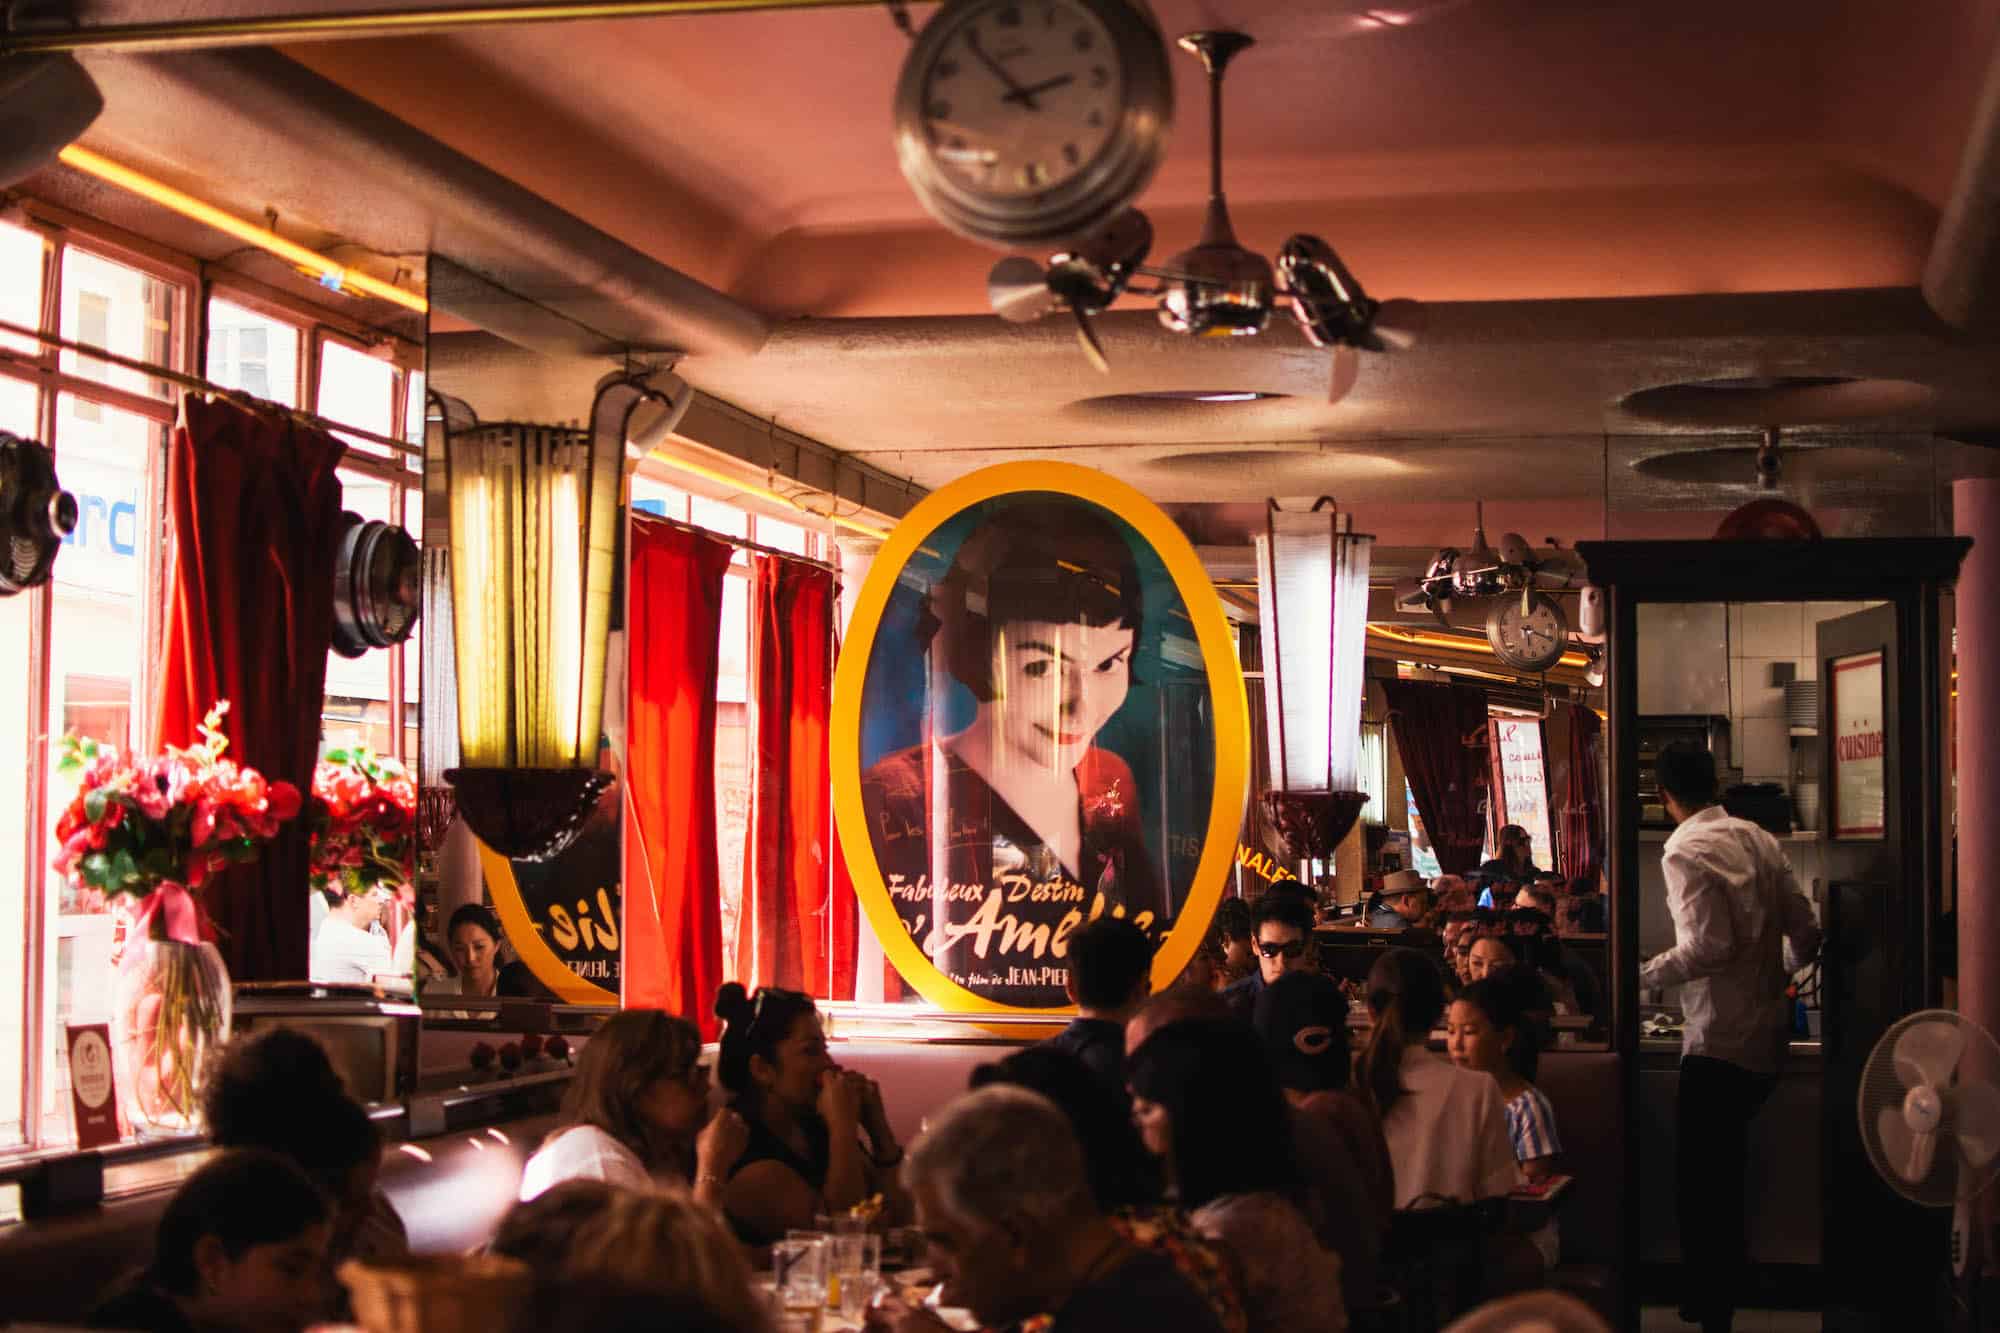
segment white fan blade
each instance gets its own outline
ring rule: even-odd
[[[990,271],[988,283],[989,301],[996,314],[1007,322],[1024,323],[1038,320],[1056,308],[1058,299],[1048,286],[1046,273],[1040,264],[1024,256],[1008,256],[998,261]]]
[[[1422,610],[1429,604],[1420,581],[1410,579],[1397,581],[1394,588],[1394,603],[1399,610]]]
[[[1360,360],[1355,349],[1344,343],[1333,346],[1331,358],[1328,399],[1329,405],[1343,400],[1354,387],[1359,378]]]
[[[1427,320],[1426,311],[1420,302],[1408,299],[1391,299],[1381,303],[1372,321],[1371,332],[1377,343],[1386,351],[1405,351],[1415,346],[1423,333]]]
[[[1087,359],[1100,374],[1110,375],[1110,366],[1099,338],[1093,327],[1089,316],[1082,309],[1072,309],[1076,322],[1076,330],[1079,344]]]
[[[1918,1022],[1905,1029],[1898,1038],[1892,1054],[1893,1065],[1906,1088],[1925,1083],[1939,1090],[1949,1086],[1965,1044],[1964,1034],[1956,1024],[1942,1021]]]
[[[1935,1151],[1935,1134],[1918,1134],[1906,1122],[1900,1108],[1884,1108],[1878,1112],[1877,1125],[1885,1161],[1900,1178],[1911,1185],[1919,1184],[1929,1174]]]
[[[1984,1083],[1967,1083],[1959,1086],[1954,1092],[1958,1144],[1961,1155],[1974,1170],[1984,1169],[2000,1152],[2000,1091]]]

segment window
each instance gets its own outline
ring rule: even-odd
[[[716,781],[718,854],[722,897],[724,975],[733,979],[751,801],[753,663],[750,658],[749,549],[737,548],[725,579],[721,620],[717,698]],[[666,482],[656,470],[664,465],[649,461],[631,478],[631,508],[794,555],[831,560],[831,540],[809,527],[746,510],[727,501],[686,492]]]
[[[32,997],[33,1004],[0,1007],[12,1019],[0,1022],[0,1148],[61,1146],[72,1135],[62,1025],[106,1019],[113,919],[73,894],[49,868],[53,825],[73,792],[73,780],[55,771],[55,739],[71,729],[131,749],[149,744],[163,599],[165,471],[178,388],[154,374],[88,353],[61,351],[28,338],[0,333],[13,358],[0,365],[0,428],[51,446],[62,483],[78,500],[79,517],[46,587],[0,602],[0,791],[0,995]],[[43,326],[45,293],[54,288],[51,332],[151,366],[180,371],[195,359],[188,318],[197,282],[196,268],[123,252],[81,234],[0,223],[0,320],[26,327]],[[214,337],[201,364],[217,382],[289,405],[299,402],[308,345],[328,348],[329,396],[349,424],[386,432],[405,418],[402,374],[394,365],[330,341],[311,309],[261,308],[217,298],[207,312]],[[408,515],[418,477],[400,457],[360,457],[350,483],[350,506],[395,520]],[[391,690],[353,685],[348,698],[362,697],[361,721],[414,748],[414,711],[406,732],[390,709]],[[370,681],[401,674],[406,655],[379,653],[360,672]]]
[[[1406,780],[1404,787],[1404,792],[1411,843],[1412,868],[1427,879],[1435,879],[1443,873],[1441,865],[1436,856],[1418,810],[1412,789]]]
[[[1503,805],[1496,823],[1519,825],[1529,832],[1535,865],[1547,871],[1556,865],[1548,815],[1546,767],[1543,759],[1542,724],[1538,719],[1493,714],[1490,719],[1498,749],[1496,764],[1501,780]]]

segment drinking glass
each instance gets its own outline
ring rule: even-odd
[[[816,1313],[824,1307],[827,1295],[826,1245],[822,1237],[793,1235],[772,1245],[773,1284],[780,1310],[788,1314]]]
[[[866,1309],[880,1279],[881,1237],[863,1232],[856,1234],[835,1234],[828,1243],[829,1264],[832,1276],[829,1282],[829,1308],[837,1308],[847,1321],[859,1321]]]

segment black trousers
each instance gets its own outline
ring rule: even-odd
[[[1705,1333],[1728,1333],[1747,1266],[1746,1201],[1748,1127],[1777,1082],[1774,1075],[1758,1074],[1724,1060],[1688,1054],[1680,1065],[1677,1111],[1677,1207],[1683,1270],[1683,1317],[1700,1322]]]

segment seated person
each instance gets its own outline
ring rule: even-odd
[[[1024,1088],[1048,1098],[1066,1115],[1081,1147],[1092,1192],[1099,1208],[1129,1241],[1165,1255],[1207,1301],[1225,1333],[1248,1333],[1242,1293],[1232,1258],[1193,1231],[1185,1214],[1163,1201],[1164,1184],[1158,1167],[1141,1143],[1131,1117],[1129,1096],[1121,1085],[1114,1095],[1075,1058],[1042,1044],[975,1068],[970,1080],[971,1091],[998,1084]],[[1031,1320],[1022,1333],[1034,1333]]]
[[[1557,896],[1542,880],[1519,886],[1511,904],[1515,909],[1542,913],[1552,924],[1557,917]]]
[[[1258,963],[1257,969],[1221,992],[1233,1011],[1246,1019],[1258,996],[1267,985],[1289,972],[1315,970],[1312,943],[1314,912],[1302,894],[1282,892],[1274,885],[1258,901],[1252,910],[1254,946]]]
[[[526,1261],[542,1280],[607,1284],[709,1312],[721,1327],[755,1333],[768,1327],[766,1308],[755,1287],[750,1266],[722,1218],[713,1210],[681,1192],[623,1188],[596,1182],[572,1182],[515,1207],[497,1231],[491,1251]],[[654,1327],[679,1329],[682,1325],[662,1318]]]
[[[1470,1202],[1507,1195],[1519,1179],[1497,1085],[1490,1077],[1457,1068],[1428,1049],[1429,1034],[1445,1012],[1445,992],[1437,965],[1419,951],[1400,948],[1387,951],[1372,967],[1367,987],[1375,1025],[1357,1066],[1361,1091],[1380,1116],[1394,1171],[1397,1209],[1444,1201]]]
[[[1254,928],[1251,905],[1240,897],[1228,896],[1219,901],[1210,929],[1210,937],[1218,946],[1221,956],[1221,981],[1224,986],[1240,980],[1256,968],[1254,945]]]
[[[1432,911],[1437,912],[1460,912],[1473,910],[1476,905],[1476,895],[1472,885],[1463,877],[1453,874],[1442,874],[1432,884]]]
[[[527,1201],[567,1180],[594,1180],[643,1189],[667,1179],[678,1186],[692,1185],[696,1199],[719,1209],[728,1173],[749,1142],[749,1128],[735,1111],[724,1109],[709,1116],[709,1079],[698,1029],[686,1020],[652,1009],[627,1009],[611,1016],[584,1044],[562,1103],[560,1122],[525,1165],[518,1196]]]
[[[1510,938],[1500,934],[1489,933],[1478,935],[1472,942],[1468,951],[1465,980],[1475,982],[1483,979],[1495,970],[1517,964],[1520,960],[1516,954]]]
[[[1343,1288],[1349,1308],[1370,1307],[1378,1301],[1380,1252],[1394,1202],[1393,1170],[1379,1121],[1365,1103],[1347,1091],[1352,1074],[1347,1029],[1348,1004],[1337,983],[1322,975],[1301,973],[1283,976],[1260,996],[1251,1021],[1292,1110],[1293,1138],[1306,1191],[1307,1215],[1322,1246],[1342,1257]]]
[[[126,1280],[89,1316],[90,1327],[153,1333],[195,1333],[199,1330],[241,1330],[245,1333],[294,1333],[327,1317],[326,1255],[330,1232],[327,1203],[311,1180],[290,1160],[269,1151],[244,1149],[222,1152],[191,1175],[168,1202],[156,1229],[152,1259],[146,1268]]]
[[[1383,885],[1367,917],[1367,926],[1377,929],[1401,930],[1420,926],[1429,911],[1430,893],[1420,874],[1414,870],[1405,869],[1392,872],[1384,878]]]
[[[788,1230],[810,1228],[816,1216],[841,1212],[878,1193],[885,1197],[890,1221],[906,1213],[893,1171],[904,1156],[887,1119],[877,1084],[859,1073],[841,1070],[831,1059],[821,1021],[810,995],[765,986],[752,1001],[739,983],[726,983],[718,992],[714,1011],[725,1023],[717,1061],[719,1078],[748,1128],[748,1144],[731,1167],[723,1196],[724,1211],[744,1242],[762,1246],[783,1238]]]
[[[1447,1050],[1454,1065],[1489,1075],[1496,1081],[1504,1104],[1511,1147],[1525,1177],[1534,1182],[1553,1176],[1561,1150],[1552,1105],[1532,1082],[1541,1043],[1530,1009],[1539,980],[1530,970],[1516,966],[1470,985],[1451,1005],[1447,1020]],[[1553,1219],[1529,1236],[1546,1270],[1555,1267],[1559,1256],[1557,1227]]]
[[[1123,1094],[1124,1025],[1150,996],[1153,946],[1143,930],[1128,920],[1104,915],[1084,924],[1069,937],[1067,994],[1078,1007],[1078,1017],[1045,1044],[1075,1056],[1109,1087]]]
[[[262,1149],[282,1155],[307,1174],[331,1203],[329,1253],[332,1265],[350,1258],[376,1259],[400,1256],[408,1252],[406,1227],[378,1183],[382,1145],[380,1133],[360,1103],[349,1094],[321,1044],[307,1033],[281,1027],[252,1030],[232,1040],[220,1053],[200,1093],[210,1142],[220,1148]]]
[[[520,959],[501,962],[500,946],[505,936],[495,913],[480,903],[465,903],[452,913],[447,928],[447,939],[458,976],[438,979],[427,987],[427,993],[456,994],[467,996],[553,999],[550,992]]]
[[[1149,1151],[1163,1163],[1172,1186],[1196,1231],[1232,1252],[1242,1273],[1246,1312],[1252,1333],[1338,1333],[1346,1327],[1340,1256],[1322,1247],[1300,1206],[1307,1194],[1294,1145],[1293,1118],[1260,1044],[1250,1040],[1238,1021],[1192,1019],[1168,1024],[1148,1037],[1128,1062],[1135,1122]]]
[[[328,915],[313,934],[310,950],[310,980],[318,984],[371,984],[377,976],[389,976],[394,970],[391,942],[377,925],[392,893],[387,888],[378,886],[346,894],[330,907]]]
[[[1605,933],[1608,924],[1605,900],[1595,879],[1580,878],[1571,881],[1559,917],[1559,924],[1565,933]]]
[[[942,1279],[941,1303],[968,1308],[984,1327],[997,1329],[1048,1314],[1050,1333],[1220,1333],[1221,1327],[1202,1295],[1164,1255],[1131,1242],[1104,1214],[1090,1191],[1084,1156],[1066,1116],[1046,1098],[1020,1087],[993,1086],[969,1094],[943,1109],[911,1151],[905,1171],[929,1247],[929,1262]],[[947,1327],[927,1310],[887,1307],[869,1312],[869,1328],[897,1333],[937,1333]]]
[[[1503,880],[1514,882],[1535,879],[1541,872],[1533,863],[1532,841],[1526,829],[1518,825],[1510,824],[1503,827],[1499,833],[1496,856],[1479,867],[1476,877],[1483,880]]]

